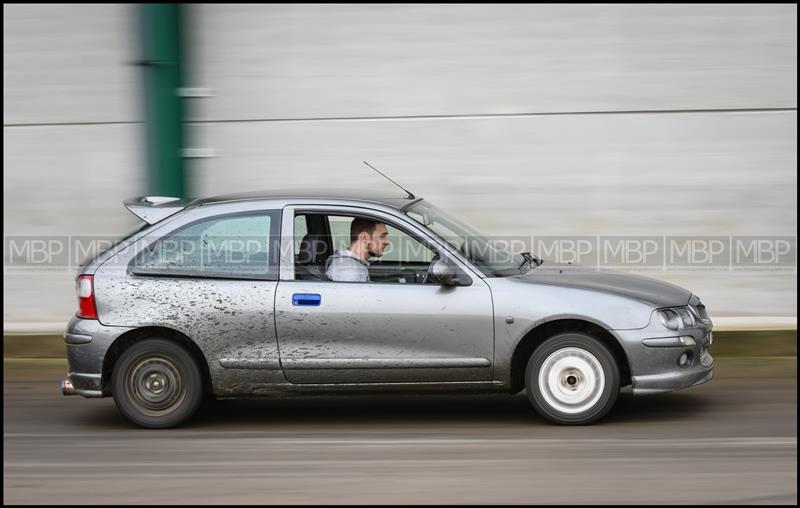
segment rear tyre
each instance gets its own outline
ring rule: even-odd
[[[122,414],[133,423],[146,428],[167,428],[177,426],[189,419],[197,411],[203,399],[204,393],[201,373],[191,354],[178,344],[161,338],[150,338],[137,343],[125,350],[117,362],[112,373],[112,392],[115,403]]]
[[[547,340],[536,349],[529,360],[525,375],[526,390],[530,401],[538,413],[552,422],[565,425],[579,425],[592,423],[603,417],[615,404],[620,388],[620,377],[619,368],[610,350],[598,340],[584,333],[570,332],[555,336]]]

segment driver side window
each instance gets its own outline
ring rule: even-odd
[[[429,267],[436,256],[435,252],[417,239],[396,226],[391,224],[386,224],[390,245],[385,248],[382,256],[370,259],[369,273],[372,282],[381,282],[419,284],[424,282],[431,283],[425,277]]]
[[[384,248],[380,256],[369,256],[368,263],[369,281],[373,283],[385,283],[418,284],[424,282],[426,273],[436,253],[414,237],[392,223],[384,223],[388,234],[389,245]],[[334,253],[351,248],[351,225],[357,216],[339,215],[329,215],[328,220]]]
[[[352,256],[351,224],[359,217],[352,215],[297,212],[295,223],[296,264],[295,277],[302,280],[325,280],[331,272],[327,272],[330,265],[342,256]],[[367,264],[347,259],[344,264],[354,263],[355,268],[367,271],[370,283],[390,283],[409,284],[434,283],[426,280],[426,273],[436,257],[436,252],[395,224],[382,222],[386,226],[388,245],[384,247],[380,255],[370,255],[367,260]],[[319,247],[310,252],[305,252],[313,247],[308,238],[314,238]],[[325,255],[316,256],[324,250]]]
[[[435,256],[435,252],[428,248],[408,234],[394,226],[387,224],[387,228],[392,244],[385,252],[380,261],[393,261],[399,263],[420,263],[429,264]]]

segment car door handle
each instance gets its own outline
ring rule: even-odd
[[[321,303],[321,294],[293,294],[292,298],[292,302],[293,306],[319,306]]]

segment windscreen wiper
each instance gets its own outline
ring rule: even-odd
[[[524,258],[522,264],[517,268],[522,272],[524,266],[527,264],[532,268],[530,269],[540,266],[544,261],[528,252],[523,252],[519,254]]]

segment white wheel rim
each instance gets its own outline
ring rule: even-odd
[[[560,412],[570,414],[581,413],[591,408],[598,402],[604,390],[605,382],[604,372],[602,366],[595,356],[583,349],[572,347],[557,350],[547,357],[540,368],[538,380],[539,389],[541,394],[549,405]]]

